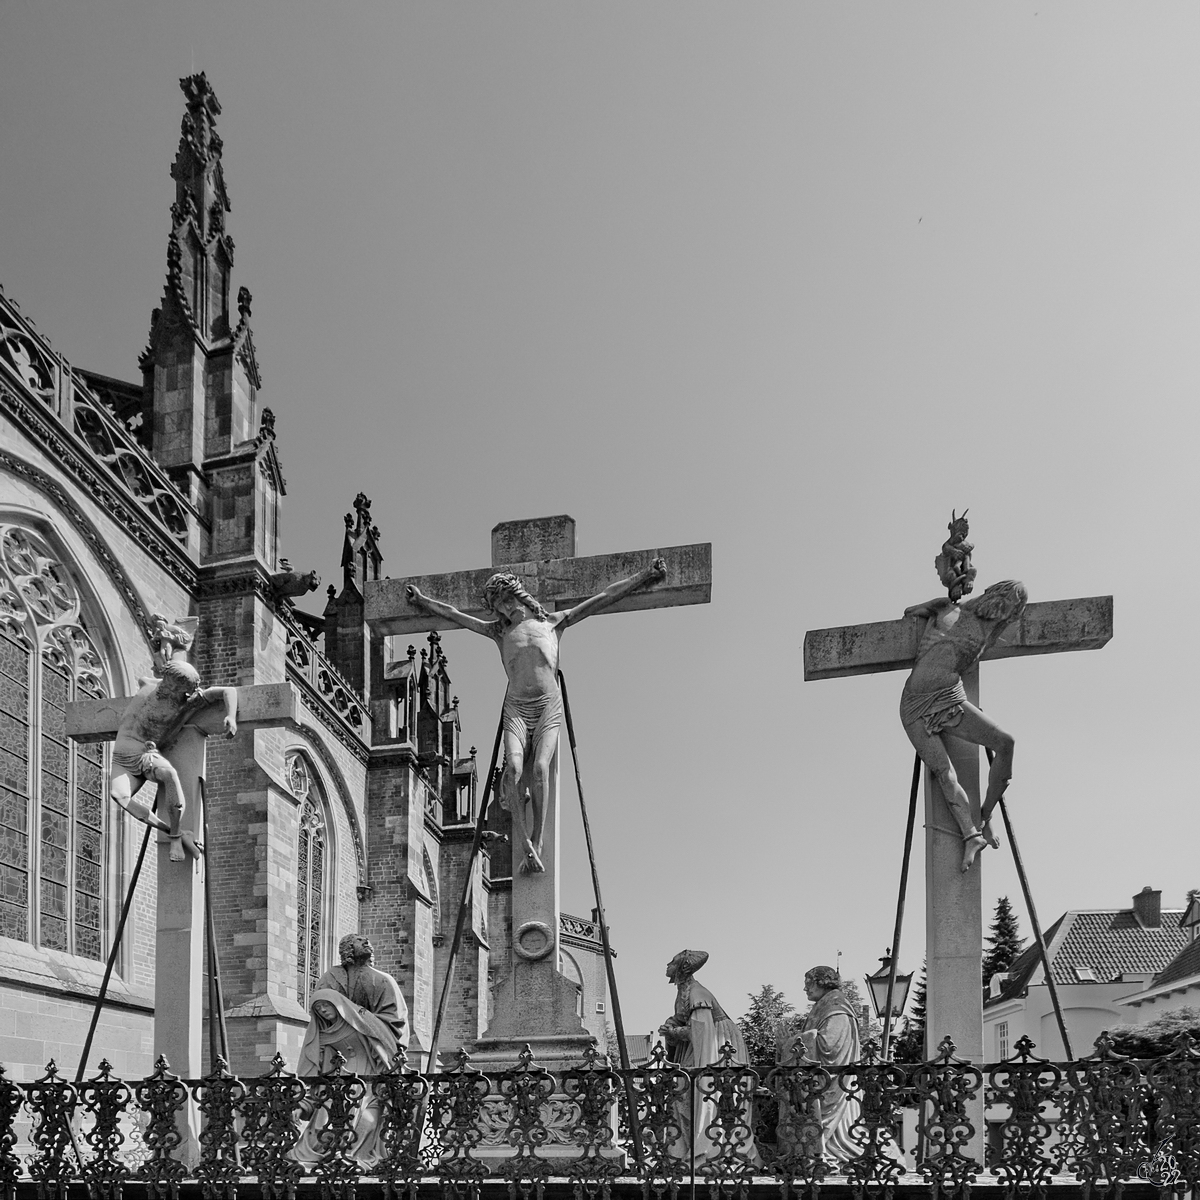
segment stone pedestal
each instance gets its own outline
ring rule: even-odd
[[[559,936],[560,894],[558,864],[560,850],[558,812],[560,748],[551,765],[542,852],[545,872],[525,873],[520,870],[521,849],[513,845],[512,910],[513,945],[508,969],[495,986],[493,1017],[483,1037],[469,1048],[474,1065],[483,1071],[506,1070],[516,1065],[519,1053],[528,1043],[537,1065],[555,1073],[578,1063],[592,1039],[579,1020],[577,987],[559,971]],[[524,776],[519,787],[522,794],[529,781]],[[526,764],[526,777],[531,773],[531,764]]]
[[[204,961],[205,929],[204,860],[169,861],[170,840],[165,833],[158,833],[154,1048],[154,1057],[165,1056],[174,1074],[195,1080],[202,1072],[204,1001]],[[204,775],[206,731],[189,724],[166,753],[178,773],[186,806],[180,826],[203,842],[203,803],[198,780]],[[186,1162],[197,1161],[199,1122],[193,1101],[189,1101],[180,1114],[180,1127],[184,1137],[178,1156]],[[166,819],[165,788],[160,784],[158,813]]]
[[[967,873],[961,871],[963,839],[935,777],[925,769],[927,999],[926,1058],[933,1058],[942,1039],[948,1035],[955,1043],[957,1056],[977,1065],[983,1062],[981,961],[982,951],[981,871],[988,852],[983,853]],[[973,817],[978,825],[980,809],[980,747],[948,736],[947,744],[958,779],[970,800]],[[983,1162],[983,1095],[970,1105],[968,1114],[977,1132],[963,1152]],[[978,666],[962,675],[968,699],[978,706],[979,696]]]

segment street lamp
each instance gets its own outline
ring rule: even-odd
[[[893,965],[890,946],[880,960],[881,968],[873,974],[865,976],[876,1017],[884,1024],[883,1054],[886,1059],[889,1055],[891,1026],[892,1019],[903,1014],[913,973],[893,975]],[[893,979],[891,1011],[887,1012],[889,983]]]

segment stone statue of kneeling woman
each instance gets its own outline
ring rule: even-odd
[[[361,1076],[377,1075],[385,1071],[397,1053],[398,1043],[393,1031],[381,1018],[332,988],[320,988],[311,995],[311,1017],[299,1057],[297,1075],[304,1077],[333,1073],[335,1051],[344,1058],[343,1071]],[[384,1153],[381,1143],[382,1107],[369,1090],[361,1101],[355,1124],[355,1140],[346,1152],[365,1168],[375,1165]],[[293,1151],[293,1156],[306,1166],[312,1167],[330,1152],[321,1142],[321,1135],[328,1123],[328,1114],[321,1108],[304,1114],[310,1118]]]

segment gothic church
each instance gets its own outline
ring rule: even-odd
[[[379,966],[397,976],[408,1002],[416,1062],[429,1042],[483,787],[474,749],[461,747],[459,713],[437,634],[420,648],[373,635],[364,621],[363,581],[379,578],[382,559],[370,501],[360,493],[345,519],[341,587],[329,586],[324,611],[304,611],[316,579],[293,572],[280,553],[281,513],[286,492],[273,413],[262,403],[248,289],[231,290],[234,253],[216,124],[221,108],[203,73],[180,81],[187,104],[176,158],[166,283],[134,383],[105,378],[72,366],[0,291],[0,1062],[11,1079],[34,1079],[53,1058],[64,1072],[75,1070],[144,828],[107,799],[108,747],[66,737],[65,708],[71,699],[132,694],[151,671],[151,615],[199,618],[193,660],[206,686],[291,682],[300,693],[299,717],[277,728],[245,729],[230,741],[211,738],[208,751],[209,840],[206,849],[232,1070],[256,1075],[278,1050],[293,1065],[307,1021],[306,997],[348,931],[368,934]],[[511,855],[499,836],[473,866],[467,923],[440,1045],[444,1051],[481,1036],[488,1022],[490,972],[509,958]],[[123,1078],[151,1071],[156,891],[152,853],[136,889],[95,1044]],[[562,971],[576,982],[584,1025],[603,1039],[607,998],[596,923],[563,916]],[[502,836],[507,818],[497,810],[488,825]]]

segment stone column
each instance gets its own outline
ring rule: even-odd
[[[556,754],[551,767],[545,822],[542,859],[546,869],[540,873],[522,873],[518,867],[522,856],[515,850],[511,893],[513,942],[508,968],[496,983],[494,1015],[483,1038],[477,1042],[472,1054],[478,1065],[499,1068],[513,1064],[524,1044],[528,1041],[540,1066],[557,1071],[579,1059],[591,1039],[577,1013],[578,988],[559,971],[559,834],[558,811],[560,754]],[[523,778],[520,791],[527,785]]]
[[[933,1057],[941,1040],[948,1034],[955,1043],[957,1056],[976,1064],[983,1063],[981,874],[985,853],[966,874],[961,869],[963,846],[962,835],[931,771],[925,770],[926,875],[926,968],[927,980],[926,1057]],[[980,809],[980,748],[950,736],[946,740],[958,779],[970,800],[973,816],[978,824]],[[983,1163],[983,1093],[967,1111],[977,1134],[963,1151]],[[979,671],[976,665],[962,676],[969,701],[979,705]]]

